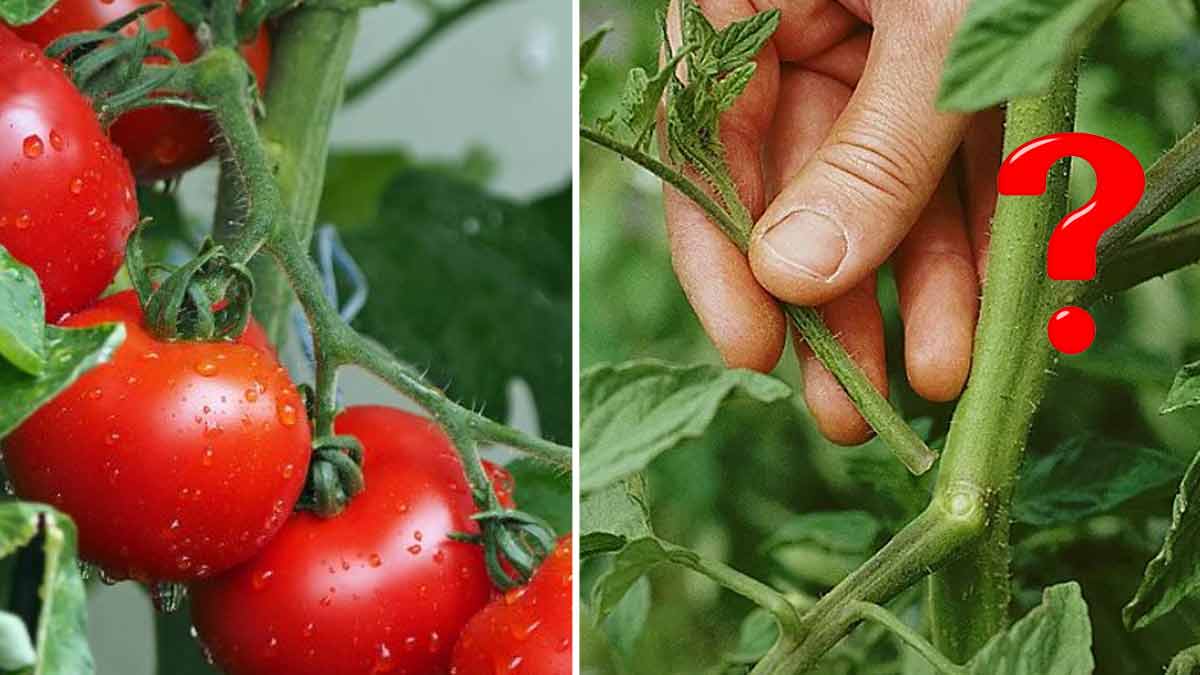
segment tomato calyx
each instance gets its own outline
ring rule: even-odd
[[[308,510],[323,518],[335,517],[342,512],[351,500],[366,488],[362,469],[363,449],[361,442],[353,436],[343,435],[329,435],[314,439],[308,479],[296,506],[297,510]]]
[[[206,108],[202,103],[169,94],[168,87],[182,66],[173,51],[158,45],[169,36],[165,30],[148,30],[141,18],[160,7],[155,3],[137,9],[97,30],[66,34],[46,47],[46,55],[68,65],[71,78],[78,89],[92,100],[93,106],[103,127],[107,128],[124,113],[137,108],[152,106],[177,106],[191,109]],[[132,35],[125,34],[124,30],[136,22],[140,30]],[[157,63],[147,64],[147,58]]]
[[[483,545],[488,573],[496,587],[502,590],[508,590],[527,584],[543,560],[555,549],[556,536],[550,525],[537,516],[520,510],[499,508],[474,514],[471,519],[479,523],[481,530],[479,535],[460,533],[452,535],[453,539]]]
[[[230,259],[223,247],[209,239],[203,243],[199,255],[178,268],[159,263],[147,263],[143,254],[139,227],[130,238],[126,250],[127,267],[134,288],[144,309],[145,321],[151,333],[160,339],[174,341],[184,340],[207,341],[236,338],[243,333],[251,317],[251,304],[254,293],[254,279],[247,266]]]

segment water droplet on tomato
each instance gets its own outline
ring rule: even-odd
[[[208,467],[212,466],[214,459],[214,450],[211,446],[207,446],[202,453],[201,461],[203,466]]]
[[[420,530],[416,530],[414,533],[414,539],[419,542],[423,540],[423,534]]]
[[[430,636],[428,649],[431,654],[435,654],[439,651],[440,647],[440,635],[436,632],[431,632]]]
[[[203,377],[211,377],[217,374],[219,370],[218,364],[207,360],[202,360],[197,362],[194,366],[195,371]]]
[[[381,556],[377,553],[373,553],[368,556],[368,562],[369,566],[373,568],[377,568],[382,565],[382,561]]]
[[[444,551],[440,550],[436,551],[433,557],[434,562],[438,564],[442,564],[445,559],[445,555]]]
[[[265,586],[267,582],[274,574],[273,570],[261,570],[254,573],[252,577],[252,588],[256,591],[261,591]]]
[[[570,649],[571,645],[571,641],[569,637],[561,639],[556,648],[558,652],[561,653],[566,651]]]
[[[505,672],[514,672],[520,667],[523,662],[523,656],[515,656],[507,663]]]
[[[57,151],[62,151],[65,147],[65,142],[61,135],[52,129],[49,134],[50,146]]]
[[[542,623],[540,619],[536,619],[531,623],[523,626],[519,625],[513,625],[509,628],[512,635],[516,640],[521,641],[527,640],[531,634],[539,628]]]
[[[386,644],[381,643],[379,646],[379,654],[377,659],[372,667],[371,674],[376,675],[392,672],[395,668],[396,664],[390,650]]]
[[[309,622],[303,627],[302,632],[303,636],[307,638],[313,636],[315,632],[315,623]]]
[[[248,402],[252,403],[257,401],[259,396],[258,391],[253,388],[248,388],[244,393],[244,399]]]
[[[277,416],[280,423],[286,427],[291,427],[295,425],[297,420],[297,410],[292,404],[285,402],[281,402],[277,407]]]
[[[84,185],[83,179],[79,177],[74,177],[69,183],[69,191],[76,196],[82,193]]]
[[[422,549],[421,545],[417,544],[408,547],[407,550],[411,555],[417,555],[421,553]]]
[[[284,479],[290,479],[294,474],[295,468],[293,464],[288,464],[283,467],[282,474]]]
[[[32,224],[32,214],[27,210],[22,210],[18,216],[15,223],[16,227],[21,230],[28,229]]]

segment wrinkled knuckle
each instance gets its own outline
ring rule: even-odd
[[[821,159],[833,169],[844,176],[848,187],[859,192],[861,197],[875,201],[883,200],[887,206],[913,203],[923,193],[923,186],[929,183],[932,161],[904,124],[880,114],[874,116],[868,122],[840,132],[821,153]]]

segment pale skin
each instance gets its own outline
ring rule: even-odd
[[[770,371],[780,360],[788,327],[774,297],[793,304],[820,307],[826,323],[880,391],[887,392],[883,320],[875,291],[877,269],[890,259],[898,288],[907,378],[915,391],[926,399],[945,402],[960,395],[969,371],[1002,138],[1002,113],[991,111],[971,116],[938,111],[935,105],[942,65],[967,0],[699,0],[698,4],[718,29],[758,12],[779,8],[782,25],[757,58],[758,69],[746,92],[720,122],[730,170],[749,211],[757,219],[747,260],[691,201],[669,187],[665,193],[666,218],[674,269],[701,323],[728,366]],[[798,339],[806,402],[822,434],[838,444],[858,444],[870,438],[871,430],[831,374]],[[679,44],[679,6],[673,0],[668,17],[672,42]]]

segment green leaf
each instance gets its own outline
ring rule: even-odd
[[[1045,588],[1041,605],[1032,610],[1003,633],[992,638],[968,663],[967,672],[974,675],[1091,675],[1095,666],[1091,650],[1092,636],[1087,607],[1078,584],[1071,582]]]
[[[1037,526],[1050,526],[1076,522],[1081,519],[1104,513],[1141,494],[1175,480],[1182,474],[1186,466],[1174,456],[1159,450],[1131,446],[1099,438],[1084,437],[1067,440],[1049,454],[1029,459],[1018,480],[1013,507],[1013,515],[1018,521]]]
[[[36,276],[32,270],[12,257],[4,247],[0,245],[0,357],[26,373],[36,376],[41,373],[45,365],[45,310],[42,293]]]
[[[647,537],[630,542],[614,559],[611,569],[600,578],[593,589],[591,605],[596,613],[598,619],[603,619],[609,615],[633,585],[652,568],[662,563],[669,562],[693,568],[697,565],[699,559],[696,554],[688,550],[673,546],[652,537]]]
[[[862,511],[802,513],[785,522],[763,545],[763,549],[768,551],[779,547],[795,545],[814,546],[829,552],[848,554],[866,554],[874,551],[879,537],[883,530],[878,520],[870,514]]]
[[[89,675],[95,671],[86,636],[86,596],[77,561],[77,540],[75,526],[68,517],[48,506],[23,502],[0,503],[0,556],[6,557],[31,544],[40,545],[43,555],[43,574],[37,593],[40,605],[36,630],[36,666],[34,672],[38,675]]]
[[[623,547],[627,541],[652,535],[644,475],[636,473],[605,488],[583,496],[580,503],[580,530],[581,536],[580,557],[585,558],[595,554],[615,551]]]
[[[715,87],[714,96],[716,100],[718,111],[723,112],[731,108],[747,87],[756,70],[757,63],[749,62],[731,71],[728,75],[721,79]]]
[[[649,579],[643,576],[635,582],[604,622],[604,631],[612,648],[628,662],[636,656],[634,651],[637,641],[642,635],[652,605],[651,586]]]
[[[1172,660],[1167,668],[1166,675],[1197,675],[1200,671],[1200,645],[1196,645],[1182,651],[1177,654]]]
[[[680,366],[652,360],[640,360],[617,365],[602,365],[587,370],[582,376],[580,400],[582,414],[581,489],[584,493],[595,491],[644,468],[658,455],[704,433],[722,403],[737,391],[763,402],[770,402],[790,396],[790,387],[775,378],[747,370],[730,370],[710,365]]]
[[[613,28],[611,24],[606,22],[599,27],[589,36],[581,42],[580,47],[579,68],[581,73],[587,68],[593,58],[594,58],[607,35],[612,32]]]
[[[1147,565],[1141,583],[1134,596],[1122,612],[1125,625],[1132,630],[1143,628],[1174,609],[1180,601],[1200,590],[1200,514],[1197,502],[1200,497],[1200,454],[1196,455],[1185,474],[1174,501],[1170,525],[1159,552]]]
[[[677,54],[652,77],[641,68],[633,68],[629,73],[616,110],[607,117],[599,120],[601,128],[617,137],[622,138],[634,146],[644,150],[649,143],[655,123],[658,105],[680,59],[685,55],[681,52]]]
[[[740,626],[738,640],[734,650],[723,655],[724,662],[730,665],[750,666],[761,660],[775,643],[779,633],[777,620],[764,608],[755,608],[745,618]]]
[[[36,20],[52,6],[56,0],[0,0],[0,21],[11,26],[19,26],[31,23]]]
[[[570,202],[553,201],[563,213],[550,213],[540,201],[536,209],[490,195],[478,186],[440,171],[414,168],[401,171],[386,189],[376,223],[342,232],[344,244],[362,268],[371,287],[367,303],[354,325],[417,367],[429,369],[430,381],[446,387],[451,395],[483,410],[501,420],[507,415],[510,385],[519,378],[531,388],[542,429],[551,440],[571,438],[571,256],[563,251],[560,228],[571,229]]]
[[[1184,409],[1200,405],[1200,361],[1183,366],[1176,375],[1165,402],[1160,410],[1160,414],[1168,414]]]
[[[981,110],[1011,99],[1037,94],[1046,90],[1059,67],[1078,56],[1093,32],[1120,4],[1122,0],[976,0],[971,3],[954,39],[943,71],[938,103],[942,109],[962,111]]]
[[[570,474],[558,470],[534,459],[520,459],[504,467],[514,476],[515,488],[514,498],[520,509],[541,517],[547,521],[560,535],[571,531],[572,498]]]
[[[730,24],[720,32],[715,51],[718,59],[716,69],[721,72],[739,70],[755,58],[778,28],[781,20],[781,12],[776,9],[756,14],[747,19]]]
[[[0,610],[0,671],[6,672],[20,670],[35,664],[37,655],[26,625],[20,617],[10,612]]]
[[[39,377],[30,377],[10,365],[0,364],[0,437],[5,436],[43,405],[69,386],[90,369],[109,360],[125,338],[124,324],[106,324],[82,329],[65,329],[47,325],[47,367]]]

